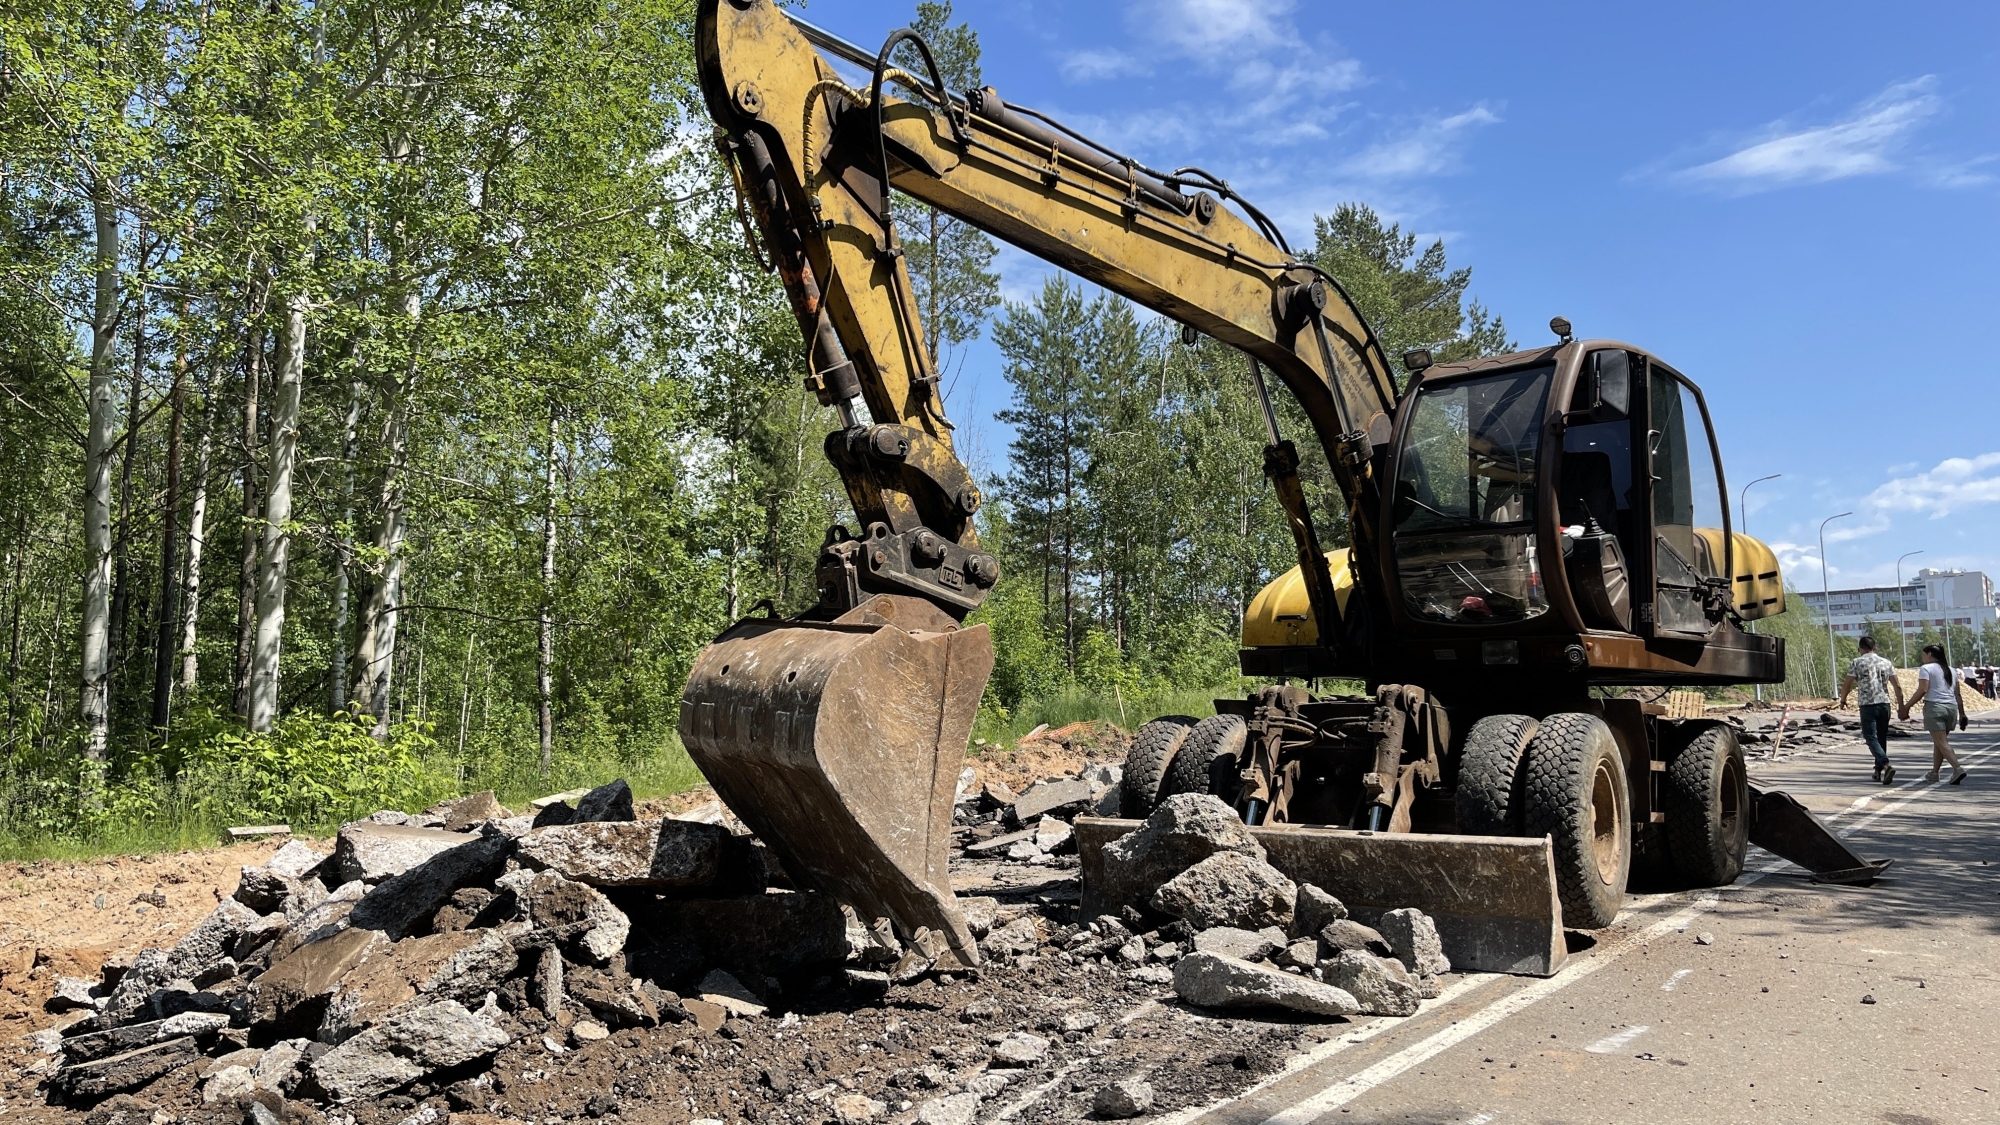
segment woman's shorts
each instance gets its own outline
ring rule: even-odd
[[[1950,732],[1956,728],[1958,721],[1958,711],[1957,706],[1926,701],[1924,705],[1924,729],[1931,732]]]

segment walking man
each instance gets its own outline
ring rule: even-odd
[[[1890,699],[1892,690],[1898,710],[1904,710],[1904,695],[1893,664],[1875,652],[1876,643],[1871,636],[1863,635],[1858,642],[1860,654],[1850,663],[1842,684],[1838,709],[1844,710],[1850,693],[1857,693],[1862,734],[1874,760],[1873,778],[1884,785],[1893,784],[1895,773],[1885,749],[1890,727]]]

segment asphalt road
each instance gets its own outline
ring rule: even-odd
[[[1550,979],[1466,975],[1415,1018],[1368,1022],[1292,1061],[1291,1070],[1229,1103],[1175,1119],[1209,1125],[1606,1123],[1611,1122],[1874,1122],[1896,1125],[2000,1121],[2000,720],[1976,723],[1954,743],[1972,775],[1962,787],[1922,781],[1930,756],[1928,742],[1892,742],[1899,777],[1892,788],[1870,782],[1867,752],[1858,745],[1751,767],[1753,785],[1790,792],[1835,828],[1861,856],[1895,860],[1885,877],[1869,889],[1814,885],[1799,869],[1754,849],[1744,877],[1718,891],[1632,897],[1620,919]]]

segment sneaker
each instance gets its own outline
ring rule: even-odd
[[[1880,764],[1876,764],[1873,769],[1873,779],[1878,782],[1881,782],[1883,778],[1884,766]]]
[[[1950,783],[1955,786],[1963,782],[1970,774],[1966,771],[1960,769],[1952,779]]]
[[[1933,770],[1926,773],[1924,777],[1924,781],[1933,783],[1939,780],[1939,774],[1937,770]]]
[[[1894,783],[1895,773],[1893,765],[1883,767],[1881,778],[1882,785],[1891,785]]]

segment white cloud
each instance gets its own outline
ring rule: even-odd
[[[1287,17],[1294,6],[1289,0],[1169,0],[1165,3],[1136,5],[1128,10],[1132,20],[1154,36],[1193,57],[1226,60],[1240,55],[1247,49],[1269,49],[1297,41],[1298,35]]]
[[[1783,121],[1771,124],[1762,138],[1716,160],[1687,169],[1679,174],[1684,180],[1730,185],[1741,189],[1754,190],[1801,183],[1816,183],[1864,175],[1878,175],[1898,170],[1911,134],[1944,106],[1934,91],[1935,79],[1928,75],[1911,82],[1892,85],[1837,122],[1801,128]]]
[[[1892,512],[1924,512],[1935,520],[1972,508],[2000,502],[2000,451],[1967,458],[1948,458],[1927,471],[1895,477],[1872,491],[1864,502],[1865,507],[1884,520]]]
[[[1455,171],[1458,166],[1464,135],[1476,128],[1499,123],[1500,117],[1483,103],[1463,112],[1442,118],[1434,117],[1422,121],[1403,135],[1376,142],[1345,161],[1341,169],[1344,173],[1363,179],[1387,180],[1440,175]]]
[[[1150,68],[1141,60],[1127,53],[1113,49],[1090,49],[1071,52],[1061,57],[1058,69],[1067,82],[1081,83],[1148,73]]]

